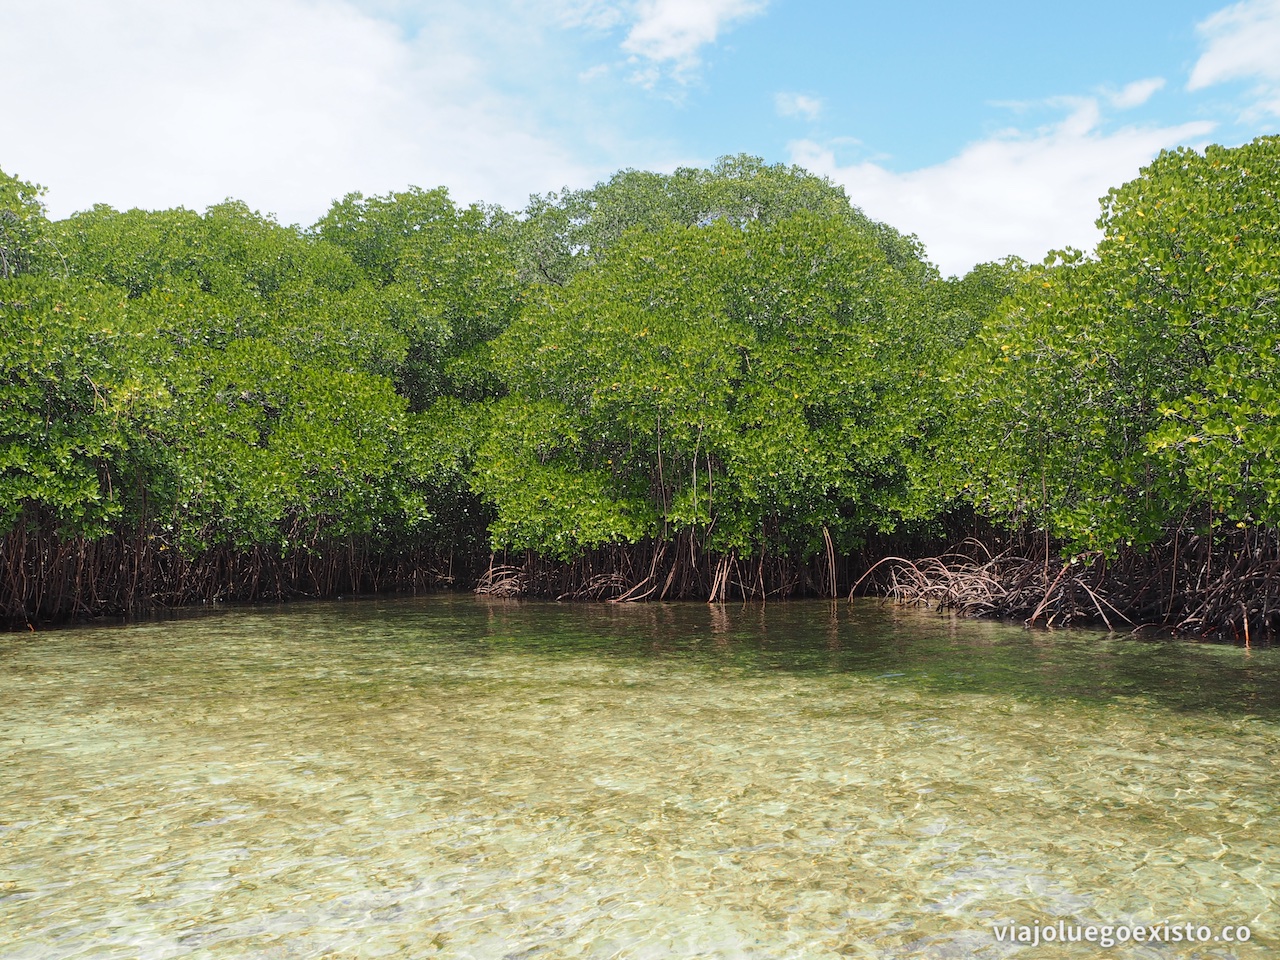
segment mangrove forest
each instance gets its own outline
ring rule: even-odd
[[[599,600],[748,599],[869,593],[1052,624],[1089,619],[1120,630],[1154,623],[1220,639],[1263,640],[1280,630],[1280,372],[1280,136],[1239,146],[1168,150],[1101,200],[1097,249],[981,264],[962,277],[942,277],[917,239],[864,215],[839,186],[803,170],[740,155],[666,175],[627,169],[592,187],[534,196],[522,211],[455,203],[444,188],[342,198],[313,226],[285,226],[233,200],[204,210],[120,211],[105,205],[51,220],[35,184],[0,172],[0,617],[15,626],[203,602],[454,587],[500,595]]]

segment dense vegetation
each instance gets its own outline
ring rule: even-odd
[[[1280,448],[1280,137],[1235,148],[1167,152],[1104,200],[1096,252],[1060,251],[1043,264],[985,263],[962,278],[941,278],[915,240],[862,215],[837,186],[803,171],[739,157],[669,175],[626,171],[591,189],[534,197],[523,212],[454,204],[443,189],[344,198],[310,229],[286,228],[231,201],[198,213],[95,208],[58,222],[46,218],[38,188],[0,172],[0,602],[8,619],[66,616],[204,599],[334,592],[475,580],[489,590],[635,598],[844,592],[877,555],[973,534],[1030,552],[1050,581],[1060,558],[1090,573],[1066,578],[1089,591],[1122,574],[1134,588],[1119,599],[1142,617],[1274,631],[1279,601]],[[1219,598],[1216,624],[1192,615],[1211,590],[1246,579],[1257,600]],[[1069,606],[1062,576],[1044,589]]]

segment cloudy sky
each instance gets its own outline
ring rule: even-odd
[[[1131,177],[1164,147],[1239,143],[1280,130],[1280,1],[1076,0],[1071,3],[757,0],[0,0],[0,88],[7,94],[0,134],[0,169],[47,186],[50,213],[59,217],[91,205],[201,208],[231,195],[288,223],[310,224],[346,192],[383,193],[409,185],[447,186],[456,199],[522,207],[530,193],[590,185],[624,166],[667,171],[743,151],[831,176],[867,213],[921,237],[934,261],[950,274],[1011,253],[1036,260],[1052,247],[1094,245],[1098,196]]]

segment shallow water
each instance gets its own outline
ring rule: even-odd
[[[1266,957],[1280,955],[1275,905],[1280,898],[1280,653],[959,622],[927,612],[860,604],[562,606],[437,597],[239,610],[176,621],[0,637],[0,956],[9,959],[193,957],[726,958]],[[993,937],[994,924],[1058,923],[1250,925],[1251,944],[1010,945]]]

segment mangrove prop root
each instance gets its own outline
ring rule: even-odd
[[[466,571],[462,579],[475,583],[471,570],[479,567],[480,557],[460,557],[427,548],[386,551],[355,539],[314,543],[307,548],[290,550],[211,548],[195,556],[185,555],[154,534],[115,535],[93,540],[60,537],[53,533],[23,526],[0,537],[0,624],[20,627],[40,623],[134,614],[152,610],[220,602],[300,599],[393,591],[410,592],[455,585],[458,567]]]
[[[683,533],[676,538],[587,551],[578,558],[565,561],[529,553],[520,555],[496,554],[475,586],[475,592],[485,596],[604,601],[621,603],[660,600],[700,600],[713,603],[831,594],[833,582],[847,582],[851,561],[837,559],[831,552],[807,562],[764,554],[746,561],[733,551],[722,553],[705,551],[692,535]]]
[[[1019,619],[1031,624],[1060,626],[1095,622],[1112,629],[1158,626],[1208,639],[1248,642],[1280,636],[1280,547],[1276,532],[1243,531],[1229,536],[1186,536],[1184,531],[1172,534],[1166,544],[1142,552],[1130,551],[1110,559],[1099,553],[1079,553],[1060,565],[1046,562],[1046,557],[1029,538],[1017,547],[993,555],[984,545],[970,541],[947,553],[916,560],[888,556],[874,563],[854,585],[850,597],[857,591],[886,595],[900,602],[932,606],[968,615]]]
[[[763,551],[750,556],[706,550],[691,531],[670,538],[595,549],[567,561],[533,554],[442,550],[424,546],[394,551],[354,538],[287,549],[214,547],[190,557],[169,545],[161,535],[144,529],[91,540],[61,537],[36,521],[0,536],[0,620],[10,626],[136,613],[152,609],[222,601],[268,600],[463,587],[491,597],[623,602],[674,600],[725,602],[869,593],[979,616],[1010,618],[1045,625],[1096,623],[1115,630],[1155,624],[1200,637],[1246,643],[1269,642],[1280,634],[1280,530],[1253,529],[1202,535],[1179,528],[1157,546],[1112,557],[1087,552],[1065,560],[1046,554],[1043,537],[1033,532],[1000,535],[989,529],[931,557],[913,553],[929,543],[893,540],[868,544],[859,555],[838,555],[829,533],[823,534],[821,551],[807,560]]]

